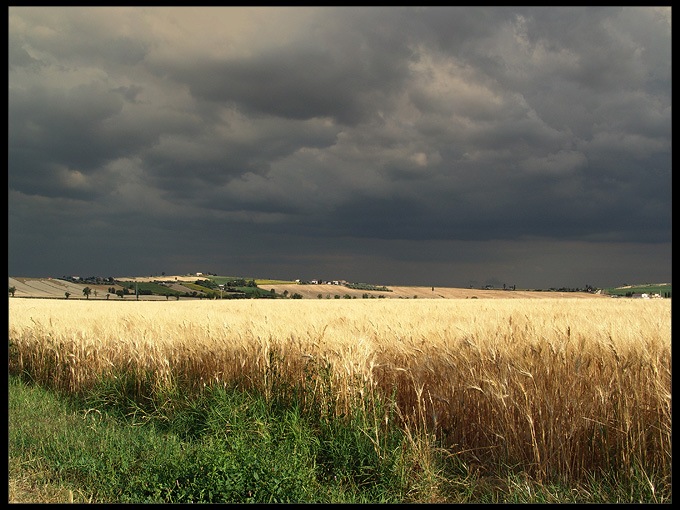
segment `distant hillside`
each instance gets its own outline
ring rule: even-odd
[[[121,299],[130,300],[153,300],[186,299],[244,297],[279,297],[307,299],[492,299],[527,298],[577,298],[594,299],[609,297],[602,294],[579,292],[477,289],[445,287],[401,286],[374,287],[385,290],[370,290],[351,288],[344,285],[322,284],[299,284],[292,282],[283,283],[279,280],[249,280],[219,276],[165,276],[158,277],[127,277],[114,279],[114,283],[82,283],[51,278],[9,277],[9,287],[14,289],[14,297],[65,299],[65,293],[69,292],[69,299],[88,299],[83,292],[86,287],[90,288],[89,300]],[[236,282],[243,285],[229,287],[228,282]],[[122,298],[114,293],[126,291]],[[196,284],[203,281],[203,285]]]
[[[610,295],[623,296],[629,296],[633,294],[640,294],[644,293],[649,295],[653,294],[657,294],[663,297],[671,297],[672,291],[672,283],[658,283],[656,284],[649,284],[627,285],[611,288],[603,289],[603,293]]]

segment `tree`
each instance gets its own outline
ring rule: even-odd
[[[66,291],[65,294],[65,298],[68,299],[71,294],[69,293],[71,292]]]
[[[16,291],[16,287],[12,286],[10,287],[9,288],[9,294],[11,294],[13,298],[14,296]]]
[[[85,287],[82,292],[83,292],[83,296],[84,294],[88,300],[91,292],[91,289],[89,287]]]

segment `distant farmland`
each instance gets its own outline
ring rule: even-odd
[[[263,294],[274,292],[277,297],[292,297],[296,295],[303,299],[362,299],[366,298],[395,299],[528,299],[560,298],[581,299],[603,299],[606,295],[586,292],[571,292],[524,290],[478,289],[431,286],[387,286],[385,290],[366,290],[347,287],[343,285],[321,284],[299,284],[274,280],[259,280],[255,280],[257,288]],[[150,290],[152,295],[139,295],[139,300],[167,300],[166,293],[174,300],[178,295],[185,299],[194,292],[197,294],[189,298],[220,297],[219,290],[200,287],[196,287],[196,281],[210,279],[218,283],[225,281],[228,277],[163,276],[165,277],[128,277],[117,279],[115,284],[104,284],[96,285],[46,278],[9,277],[9,287],[15,289],[14,297],[65,299],[65,291],[70,293],[69,299],[88,299],[82,292],[88,286],[92,291],[89,296],[89,300],[120,299],[117,295],[107,295],[111,286],[116,290],[128,289],[129,294],[124,296],[123,300],[136,300],[135,290]],[[240,292],[255,290],[240,288]],[[223,291],[221,298],[228,297]]]

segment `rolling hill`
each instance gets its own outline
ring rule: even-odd
[[[444,287],[406,286],[387,286],[388,291],[351,289],[342,285],[281,283],[265,283],[258,286],[267,292],[273,289],[277,294],[291,297],[296,293],[304,299],[319,299],[352,298],[423,299],[496,299],[523,298],[570,298],[601,299],[607,295],[582,292],[533,291],[521,290],[490,290]],[[9,277],[9,287],[15,287],[14,297],[64,299],[66,291],[70,293],[69,299],[87,299],[82,290],[88,286],[92,291],[88,299],[105,300],[111,286],[117,290],[123,288],[119,285],[97,285],[76,283],[64,280],[51,278]],[[182,282],[192,282],[199,278],[185,276],[163,276],[162,280],[178,285]],[[162,278],[120,277],[116,281],[150,281]],[[166,300],[166,297],[157,295],[138,296],[140,300]],[[133,293],[122,299],[131,300],[137,299]],[[109,298],[119,299],[116,295]]]

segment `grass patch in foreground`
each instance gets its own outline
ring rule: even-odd
[[[241,503],[330,502],[399,502],[405,499],[403,481],[390,471],[395,457],[378,458],[366,429],[342,433],[338,440],[313,427],[295,406],[272,406],[261,397],[244,392],[214,389],[193,400],[162,406],[151,405],[145,410],[105,392],[118,390],[113,386],[99,388],[100,394],[78,401],[58,397],[54,393],[12,377],[10,381],[10,480],[16,481],[11,500],[41,502],[62,502],[70,490],[76,501],[108,503],[151,502],[157,503],[218,502]],[[356,452],[351,462],[321,453],[330,444],[330,451]],[[52,487],[52,495],[30,494],[37,484]],[[329,432],[355,427],[357,422],[344,425],[338,421]],[[36,483],[18,481],[32,475]],[[98,398],[98,407],[87,408]],[[325,458],[325,465],[316,464],[319,458]],[[393,438],[398,451],[399,434]]]
[[[428,436],[413,435],[391,423],[385,423],[383,410],[373,415],[358,411],[348,419],[305,416],[293,402],[277,404],[249,392],[216,388],[192,400],[169,394],[142,406],[124,399],[124,389],[108,382],[82,400],[60,395],[10,376],[9,393],[9,502],[170,503],[202,502],[207,503],[356,503],[447,502],[451,503],[548,502],[661,502],[643,481],[637,487],[622,486],[614,480],[593,480],[589,486],[575,488],[537,484],[522,474],[500,469],[497,476],[484,476],[435,447]]]

